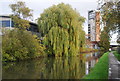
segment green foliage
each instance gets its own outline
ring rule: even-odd
[[[38,20],[39,29],[42,35],[43,37],[44,35],[44,40],[43,40],[45,45],[46,45],[48,54],[56,56],[61,56],[65,55],[66,56],[70,55],[72,56],[76,56],[79,51],[81,45],[81,47],[82,47],[84,43],[85,39],[85,32],[83,30],[82,25],[85,19],[81,16],[79,14],[77,11],[72,9],[70,5],[62,3],[61,4],[55,5],[54,5],[51,7],[47,9],[43,12]]]
[[[14,29],[10,31],[5,33],[4,34],[2,38],[2,51],[3,61],[13,61],[22,60],[26,59],[33,58],[37,57],[45,55],[44,54],[44,48],[40,43],[39,38],[38,40],[36,36],[31,34],[30,32],[17,29]]]
[[[26,21],[32,17],[32,13],[31,12],[32,10],[27,7],[26,8],[25,2],[19,1],[18,2],[14,4],[10,4],[10,8],[12,9],[13,15],[11,16],[14,23],[14,27],[17,27],[21,29],[26,29],[30,27],[29,22],[30,21]]]
[[[27,20],[21,19],[16,16],[11,16],[14,23],[14,27],[16,27],[20,29],[24,29],[22,30],[29,28],[30,26],[29,21]]]
[[[120,53],[116,51],[114,52],[113,53],[118,60],[120,61]]]
[[[107,30],[106,26],[105,28],[104,26],[104,30],[101,32],[99,45],[101,48],[101,50],[108,51],[109,51],[110,44],[109,40],[109,36]]]
[[[48,50],[47,49],[49,55],[50,54],[55,54],[55,56],[62,56],[62,53],[64,53],[64,55],[68,56],[68,47],[69,49],[68,45],[69,47],[69,42],[68,37],[69,39],[69,35],[67,31],[68,30],[66,30],[62,28],[56,27],[55,27],[51,28],[51,29],[48,34],[48,35],[45,36],[44,39],[43,43],[47,46]]]
[[[119,0],[115,0],[111,1],[111,0],[107,2],[106,3],[105,5],[101,7],[102,19],[104,26],[106,26],[108,30],[109,34],[111,34],[111,32],[118,32],[118,39],[120,39],[119,35],[120,29],[120,1]]]

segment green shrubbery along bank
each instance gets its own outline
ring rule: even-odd
[[[118,60],[120,61],[120,53],[118,51],[114,51],[113,53]]]
[[[17,61],[27,59],[34,58],[38,57],[43,56],[45,55],[44,50],[45,49],[44,46],[43,47],[40,43],[40,40],[38,39],[36,35],[32,35],[32,33],[25,30],[13,29],[14,30],[10,30],[6,32],[4,32],[4,35],[2,37],[2,53],[3,61]]]

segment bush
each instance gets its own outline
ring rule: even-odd
[[[117,48],[119,55],[120,53],[120,47],[119,45],[118,50]]]
[[[113,52],[116,58],[120,61],[120,53],[117,52],[119,51],[115,51]]]
[[[44,47],[41,45],[39,40],[36,35],[32,35],[31,32],[29,32],[25,30],[23,31],[24,30],[14,29],[12,30],[8,31],[10,32],[5,32],[3,36],[2,37],[2,51],[3,61],[15,61],[22,60],[26,59],[33,58],[37,57],[45,55],[44,54]]]

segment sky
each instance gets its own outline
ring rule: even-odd
[[[68,4],[69,4],[73,7],[72,8],[77,10],[80,14],[82,16],[86,18],[86,20],[83,26],[84,29],[87,35],[88,29],[88,11],[91,10],[96,10],[97,8],[97,1],[99,0],[22,0],[20,1],[24,1],[26,4],[26,6],[33,10],[33,22],[35,22],[34,20],[38,18],[39,16],[40,18],[40,14],[45,10],[43,9],[46,9],[53,5],[56,5],[63,2],[63,3]],[[20,0],[1,0],[0,1],[0,15],[7,15],[12,14],[10,7],[9,9],[9,4],[12,4]],[[114,36],[113,37],[112,39],[114,39],[112,40],[116,39],[116,35]]]
[[[24,1],[29,8],[33,10],[33,21],[39,17],[40,17],[40,15],[44,10],[45,9],[46,9],[55,4],[56,5],[63,2],[63,3],[68,4],[69,4],[73,7],[72,8],[77,10],[80,14],[82,16],[86,18],[86,20],[83,26],[84,29],[87,34],[88,29],[87,24],[88,16],[88,12],[89,10],[93,10],[97,9],[97,0],[22,0],[20,1]],[[12,14],[10,7],[9,9],[9,4],[11,4],[16,2],[19,0],[0,0],[0,15],[4,15],[3,14],[7,15]]]

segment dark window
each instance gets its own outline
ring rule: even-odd
[[[87,38],[90,39],[90,37]]]
[[[29,23],[30,25],[30,26],[28,30],[29,31],[35,32],[39,32],[38,29],[38,25],[33,23]]]
[[[87,30],[90,31],[90,29]]]
[[[14,27],[14,22],[12,20],[11,26]]]
[[[10,27],[10,20],[5,20],[7,21],[2,21],[2,27]],[[0,20],[0,22],[1,22],[1,21]],[[12,23],[11,22],[11,24],[12,24]]]

